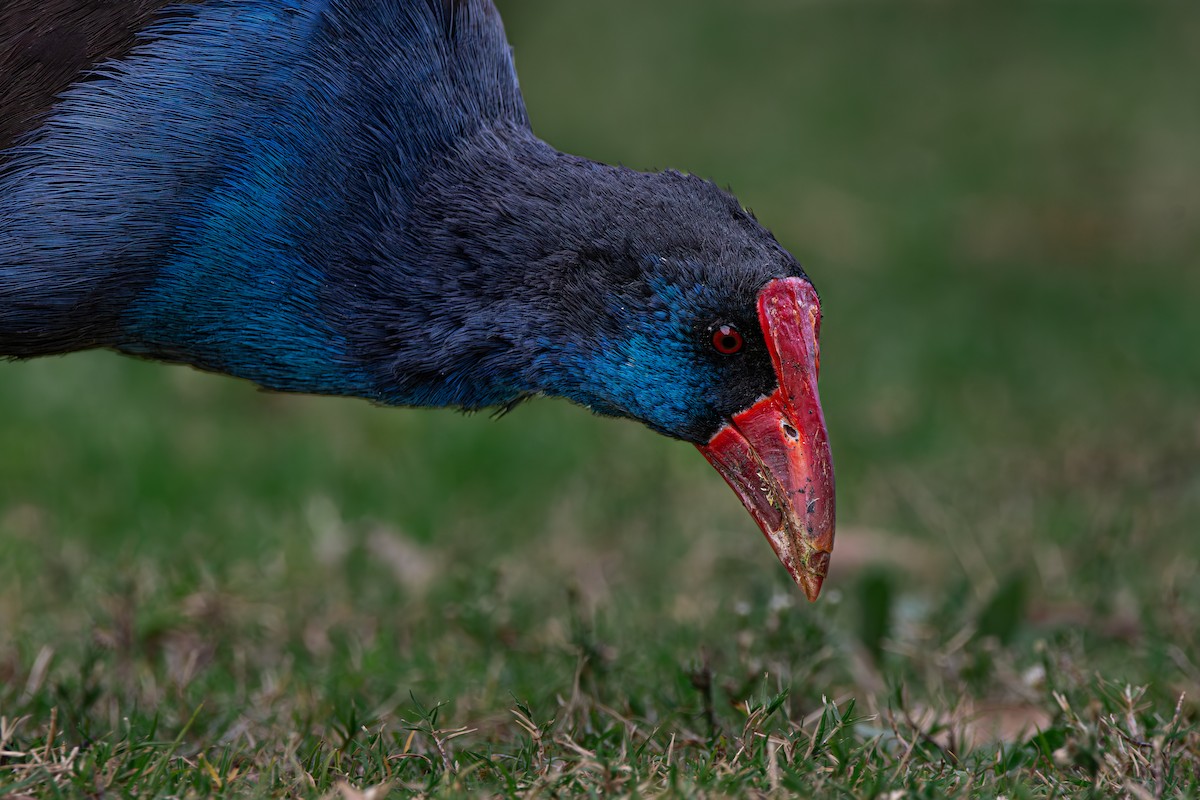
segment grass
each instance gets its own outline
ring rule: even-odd
[[[151,796],[764,795],[915,797],[1200,797],[1200,281],[1200,108],[1195,102],[1200,10],[1174,2],[842,3],[555,2],[502,2],[536,129],[561,148],[641,167],[682,166],[729,183],[811,270],[825,301],[823,395],[837,459],[841,530],[825,597],[805,604],[731,493],[692,448],[551,401],[534,402],[503,419],[374,408],[351,401],[271,396],[230,380],[97,354],[0,367],[0,797]]]

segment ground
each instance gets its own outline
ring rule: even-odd
[[[1168,2],[794,2],[511,0],[502,3],[536,130],[562,149],[641,167],[680,166],[731,185],[808,268],[825,300],[822,390],[836,459],[841,524],[833,571],[818,604],[804,602],[735,498],[692,447],[552,401],[531,402],[503,418],[373,408],[357,401],[271,396],[236,381],[99,354],[0,366],[0,796],[164,796],[605,795],[1064,796],[1193,797],[1200,795],[1200,180],[1200,105],[1196,101],[1200,7]]]

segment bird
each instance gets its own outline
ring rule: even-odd
[[[245,379],[267,390],[362,398],[380,405],[504,410],[536,395],[565,398],[601,416],[628,418],[697,447],[737,494],[798,586],[815,601],[827,574],[836,525],[833,460],[817,385],[822,304],[802,265],[728,191],[689,172],[643,172],[562,153],[533,134],[499,11],[489,0],[6,0],[0,12],[0,357],[14,361],[97,348]]]

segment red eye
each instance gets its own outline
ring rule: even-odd
[[[737,328],[731,325],[723,325],[713,331],[712,338],[712,344],[719,353],[726,355],[732,355],[737,353],[744,347],[744,340]]]

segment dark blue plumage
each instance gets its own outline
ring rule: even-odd
[[[707,352],[703,331],[717,320],[737,320],[753,332],[755,294],[768,278],[802,274],[794,260],[726,194],[700,179],[675,173],[643,174],[560,154],[532,136],[498,14],[486,0],[207,0],[159,25],[133,54],[70,89],[41,126],[8,156],[0,182],[0,353],[20,358],[100,346],[235,375],[274,390],[362,396],[385,404],[479,407],[506,404],[535,393],[562,395],[602,413],[634,417],[667,434],[700,442],[712,434],[720,417],[768,390],[775,379],[762,347],[734,365]]]
[[[536,393],[563,396],[602,414],[637,418],[659,432],[695,443],[737,492],[792,575],[814,599],[826,574],[834,523],[833,468],[817,392],[819,301],[796,261],[731,197],[706,181],[676,172],[645,174],[561,154],[532,135],[498,13],[489,0],[196,0],[168,9],[133,50],[131,30],[152,17],[168,0],[10,0],[0,7],[0,67],[29,80],[0,87],[0,148],[23,134],[0,158],[0,357],[25,358],[100,347],[242,377],[271,390],[357,396],[383,404],[475,408],[508,406]]]
[[[273,390],[360,396],[382,403],[482,408],[542,392],[564,396],[602,413],[635,417],[668,434],[700,442],[713,432],[722,410],[736,410],[774,383],[766,356],[743,360],[737,375],[697,345],[697,331],[721,319],[740,319],[753,330],[755,293],[769,277],[801,274],[798,265],[732,199],[704,181],[674,173],[646,175],[559,154],[531,134],[502,26],[489,1],[433,2],[394,0],[209,0],[156,27],[135,53],[68,91],[41,127],[10,154],[0,180],[0,353],[19,358],[101,346],[235,375]]]

